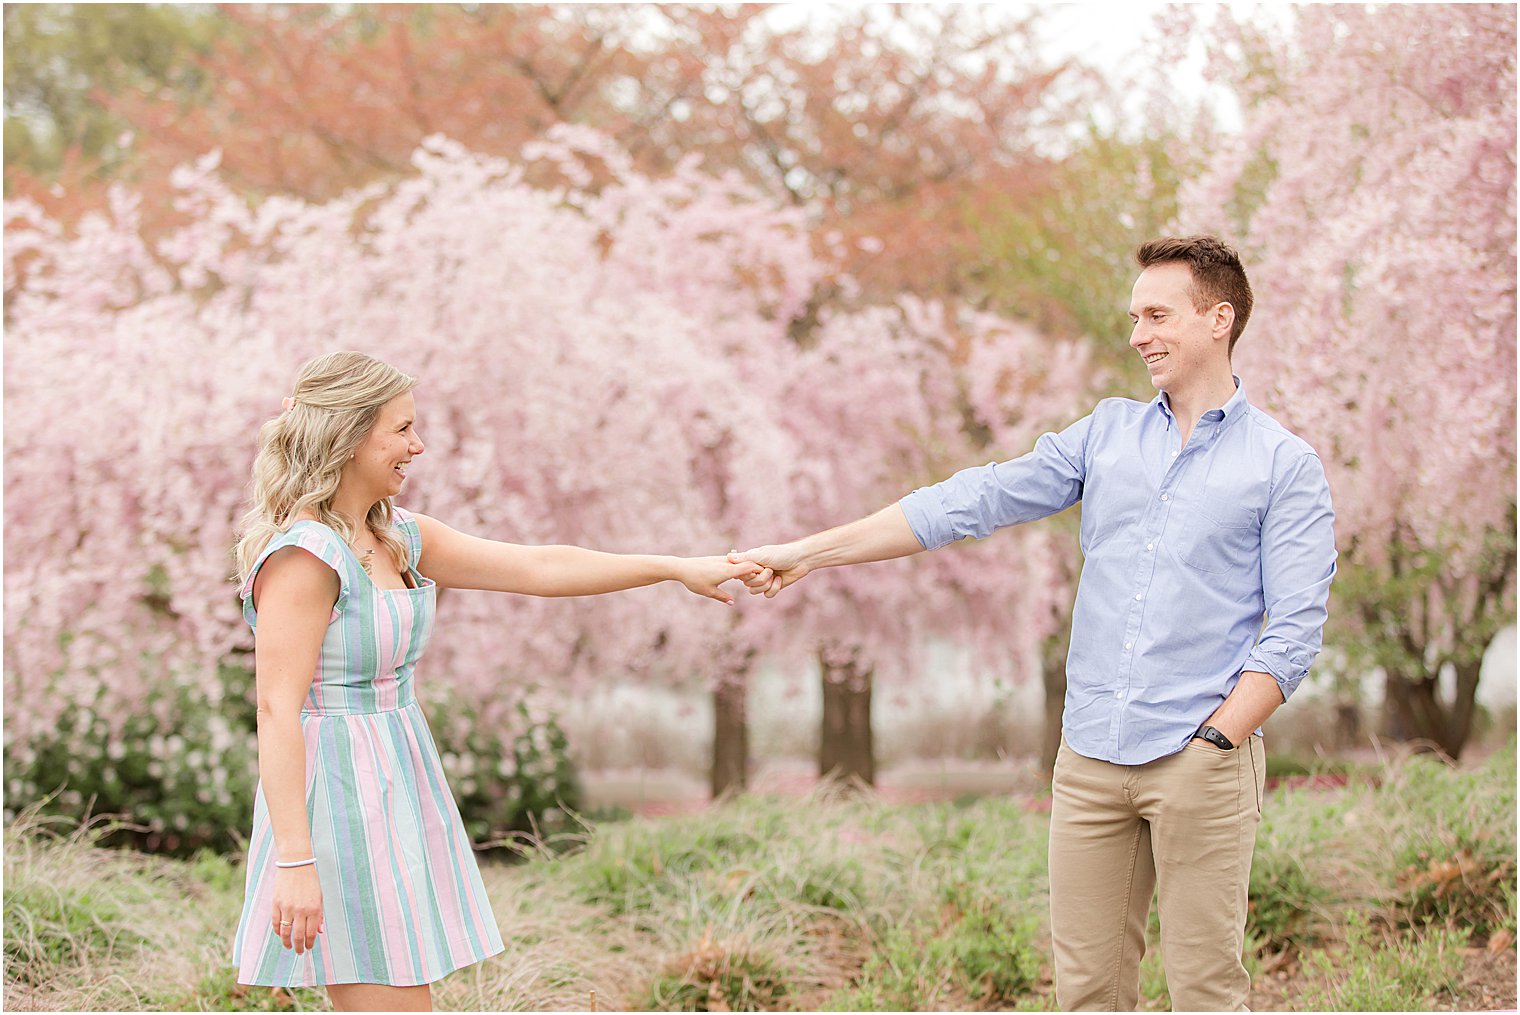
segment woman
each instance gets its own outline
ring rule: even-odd
[[[438,587],[485,589],[545,596],[592,595],[677,579],[695,593],[732,604],[721,583],[757,573],[758,564],[733,565],[722,557],[686,558],[608,554],[567,546],[524,546],[474,538],[393,505],[410,462],[425,449],[416,427],[412,378],[364,354],[340,351],[306,363],[282,414],[263,427],[254,468],[254,502],[236,550],[245,619],[254,628],[260,781],[249,848],[245,903],[234,946],[239,983],[285,986],[326,985],[336,1010],[429,1010],[431,981],[503,950],[503,943],[429,730],[413,692],[413,669],[429,638]]]

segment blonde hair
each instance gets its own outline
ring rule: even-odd
[[[235,555],[238,584],[244,583],[268,540],[287,530],[299,514],[308,510],[353,546],[359,534],[347,520],[331,510],[343,467],[372,430],[382,406],[415,386],[416,380],[381,361],[356,351],[330,353],[308,361],[298,373],[290,407],[261,427],[253,470],[252,506],[242,520]],[[384,549],[392,554],[398,570],[407,571],[408,546],[394,527],[391,500],[385,497],[370,508],[366,521]]]

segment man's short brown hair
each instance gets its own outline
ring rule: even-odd
[[[1252,291],[1237,252],[1214,236],[1201,235],[1182,237],[1163,237],[1142,243],[1135,251],[1135,258],[1142,269],[1163,263],[1180,262],[1189,265],[1192,278],[1191,295],[1195,311],[1202,313],[1221,302],[1229,302],[1235,312],[1228,352],[1233,353],[1234,346],[1247,324],[1253,305]]]

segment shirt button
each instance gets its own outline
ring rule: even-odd
[[[1171,457],[1174,458],[1178,457],[1179,453],[1178,451],[1174,451],[1171,453]]]
[[[1140,601],[1143,600],[1143,594],[1137,593],[1135,596],[1136,601]]]
[[[1164,502],[1169,500],[1169,495],[1164,493],[1159,498]]]
[[[1114,694],[1116,699],[1122,699],[1123,695],[1123,690],[1116,690]]]
[[[1147,551],[1153,551],[1154,547],[1154,543],[1149,543],[1145,546]]]
[[[1126,642],[1124,645],[1125,650],[1130,650],[1132,647],[1132,642]]]

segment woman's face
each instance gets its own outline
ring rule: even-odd
[[[412,394],[408,391],[391,400],[381,407],[373,428],[344,468],[343,481],[353,485],[375,501],[398,494],[404,482],[406,469],[413,458],[425,450],[415,425],[415,402]]]

